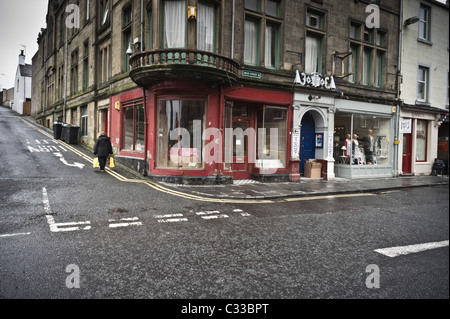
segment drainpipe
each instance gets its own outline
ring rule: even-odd
[[[141,0],[141,28],[140,33],[141,31],[140,49],[141,53],[143,50],[143,46],[144,40],[143,36],[144,18],[144,2],[145,1]]]
[[[144,121],[145,129],[144,146],[144,150],[145,156],[144,154],[145,165],[145,169],[144,176],[148,176],[149,167],[148,160],[148,132],[149,122],[148,117],[146,89],[144,86],[142,89],[143,90],[144,108]]]
[[[402,63],[403,41],[403,11],[404,1],[402,0],[400,2],[399,30],[398,56],[397,69],[397,99],[396,112],[394,118],[394,132],[396,142],[400,139],[399,128],[400,112],[401,98],[400,100],[401,91],[400,87],[401,85],[402,73],[401,75],[402,70],[401,63]],[[394,173],[395,177],[399,177],[399,154],[400,156],[399,148],[399,144],[394,144]]]
[[[235,28],[235,0],[233,0],[232,9],[232,32],[231,49],[231,59],[234,59],[234,46]]]
[[[65,35],[66,40],[65,43],[65,69],[64,88],[64,96],[63,115],[63,122],[66,123],[66,114],[67,94],[67,75],[68,65],[67,67],[68,59],[68,28],[66,25],[65,32],[66,30]]]

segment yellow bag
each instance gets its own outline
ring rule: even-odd
[[[111,168],[115,168],[115,161],[114,157],[110,157],[109,166]]]
[[[99,168],[100,164],[99,166],[99,161],[97,157],[96,156],[93,160],[93,168]]]

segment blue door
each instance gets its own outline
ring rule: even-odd
[[[315,122],[313,117],[308,113],[304,115],[301,124],[301,134],[300,157],[300,173],[303,174],[304,172],[304,164],[310,159],[315,159]]]

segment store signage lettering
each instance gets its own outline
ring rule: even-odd
[[[317,88],[334,89],[335,89],[334,80],[332,76],[323,77],[323,76],[316,72],[309,75],[303,72],[301,73],[297,73],[295,83],[304,86],[309,86]]]

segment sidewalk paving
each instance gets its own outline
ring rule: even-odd
[[[301,178],[300,182],[270,183],[262,183],[254,181],[237,181],[232,185],[186,185],[162,183],[166,188],[172,189],[180,192],[213,198],[242,199],[270,199],[309,196],[322,196],[342,194],[386,191],[404,188],[422,187],[442,185],[449,185],[449,177],[444,175],[433,176],[407,176],[383,178],[357,179],[350,180],[350,179],[337,178],[331,181],[320,179]],[[117,163],[117,167],[114,170],[130,179],[144,179],[146,178]],[[23,118],[32,124],[52,134],[54,132],[38,124],[30,117],[23,116]],[[70,145],[89,156],[93,156],[92,152],[81,145]]]
[[[302,178],[300,182],[274,183],[261,183],[255,182],[230,185],[204,186],[164,184],[165,186],[176,190],[182,192],[208,197],[217,198],[240,199],[270,199],[309,196],[322,196],[342,194],[386,191],[404,188],[423,187],[449,184],[449,176],[404,176],[403,177],[360,179],[353,179],[353,180],[337,178],[332,181],[328,181],[320,179],[314,179]]]

